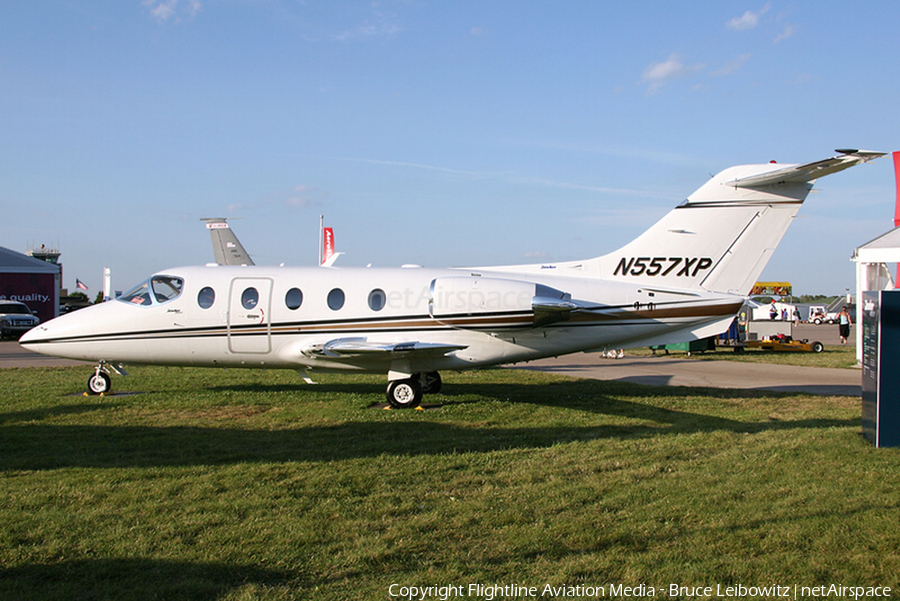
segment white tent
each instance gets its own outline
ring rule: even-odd
[[[887,265],[888,263],[900,263],[900,226],[859,247],[854,251],[853,260],[857,263],[856,276],[856,296],[857,300],[855,320],[856,328],[856,353],[857,361],[861,363],[862,359],[862,295],[863,291],[893,290],[896,285]]]

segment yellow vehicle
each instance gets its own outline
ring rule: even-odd
[[[819,353],[824,350],[824,346],[822,342],[805,340],[800,341],[794,340],[789,336],[780,336],[767,340],[753,340],[744,342],[744,346],[750,348],[760,348],[764,350],[794,352],[810,352]]]

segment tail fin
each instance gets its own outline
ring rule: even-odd
[[[228,225],[226,218],[203,218],[202,221],[206,222],[206,226],[210,233],[214,252],[215,262],[221,265],[244,265],[251,266],[255,264]]]
[[[838,150],[838,156],[806,164],[784,166],[772,164],[735,166],[719,173],[638,238],[617,251],[593,260],[601,277],[663,288],[694,289],[746,295],[758,278],[812,187],[816,179],[878,157],[885,153],[851,150]]]

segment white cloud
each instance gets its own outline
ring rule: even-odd
[[[755,28],[759,23],[759,19],[770,9],[770,4],[767,3],[763,8],[756,12],[748,10],[742,16],[734,18],[727,22],[727,26],[729,29],[740,30],[745,30]]]
[[[363,41],[373,39],[385,38],[389,39],[394,37],[402,31],[402,27],[392,20],[394,19],[376,12],[368,22],[357,26],[332,36],[334,40],[343,42],[356,41]]]
[[[713,76],[725,76],[735,72],[741,68],[752,56],[752,55],[748,53],[739,56],[729,61],[718,69],[709,74]]]
[[[193,17],[201,10],[201,4],[199,0],[143,0],[142,4],[150,9],[150,16],[160,23],[165,23],[169,21],[178,22],[181,20],[181,15],[188,17]]]
[[[335,160],[348,161],[377,164],[401,167],[409,167],[418,169],[422,169],[462,175],[480,177],[491,175],[487,172],[481,172],[455,169],[451,168],[424,164],[396,161],[371,159],[349,158],[344,158],[335,158]]]
[[[774,43],[778,43],[792,36],[794,32],[793,26],[787,25],[779,35],[775,38]]]
[[[299,185],[294,187],[289,195],[285,198],[284,203],[286,206],[302,208],[312,203],[313,197],[315,194],[315,188],[304,185]]]
[[[641,82],[649,84],[647,91],[648,95],[658,92],[664,85],[673,80],[680,78],[687,77],[696,73],[703,69],[705,65],[700,63],[692,65],[685,65],[680,55],[672,53],[666,61],[654,63],[647,67],[642,76]]]

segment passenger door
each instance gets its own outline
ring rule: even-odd
[[[227,326],[229,350],[234,353],[257,353],[263,354],[271,352],[271,294],[274,280],[268,278],[237,277],[230,283]]]

